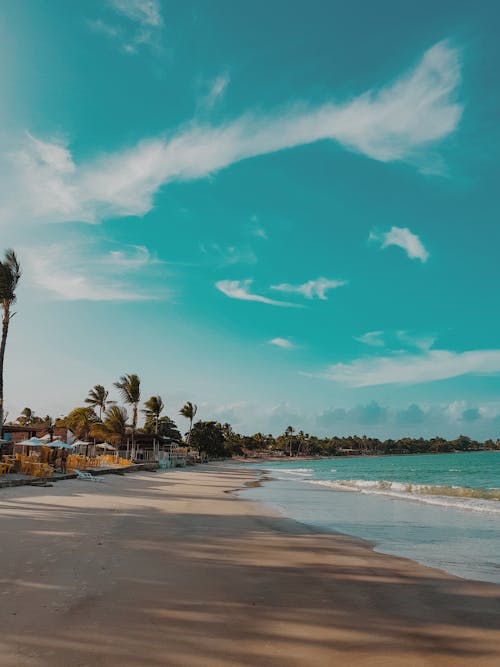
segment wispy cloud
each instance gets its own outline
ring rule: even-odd
[[[194,124],[169,136],[144,141],[133,147],[78,164],[71,173],[52,161],[31,138],[16,152],[9,155],[1,171],[3,209],[0,213],[3,220],[19,221],[25,218],[47,221],[98,221],[104,218],[145,214],[152,209],[155,192],[166,183],[204,178],[241,160],[323,140],[334,140],[346,148],[382,162],[397,161],[415,162],[434,143],[450,135],[457,127],[463,108],[454,98],[460,79],[459,52],[443,41],[426,52],[414,70],[389,86],[367,92],[341,105],[329,103],[319,106],[294,106],[263,117],[249,114],[219,127]],[[67,152],[68,164],[74,162],[67,146],[56,144]]]
[[[300,285],[293,285],[285,283],[271,286],[271,289],[289,293],[296,293],[301,295],[308,299],[312,299],[317,298],[321,300],[327,300],[326,291],[346,285],[346,281],[340,280],[332,280],[321,277],[314,280],[310,280]]]
[[[209,110],[213,108],[224,96],[227,88],[230,82],[230,76],[228,72],[224,72],[208,83],[208,91],[201,98],[199,102],[199,108]]]
[[[107,255],[103,256],[102,261],[110,268],[114,267],[123,270],[128,270],[139,269],[152,264],[161,263],[156,256],[151,254],[149,250],[144,246],[140,245],[134,245],[129,248],[118,250],[111,250]]]
[[[296,346],[293,342],[288,339],[279,337],[277,337],[268,341],[268,344],[288,350],[291,350],[296,348]]]
[[[367,332],[355,338],[355,340],[366,345],[374,347],[386,347],[393,350],[400,350],[402,347],[407,348],[414,348],[422,350],[428,350],[433,346],[436,340],[435,336],[429,335],[415,334],[405,330],[398,330],[396,331],[375,331]]]
[[[161,8],[159,0],[108,0],[107,5],[113,12],[115,16],[113,23],[103,20],[102,18],[87,20],[88,27],[93,31],[115,42],[124,53],[133,54],[137,53],[141,45],[146,45],[154,49],[158,48],[158,36],[164,24]]]
[[[412,347],[422,350],[429,350],[433,346],[436,341],[436,335],[416,334],[403,330],[398,330],[396,333],[397,340],[406,345]]]
[[[255,236],[260,239],[268,240],[268,236],[266,231],[260,223],[259,217],[255,214],[253,214],[250,219],[250,226],[249,230],[251,235]]]
[[[141,25],[142,26],[159,27],[163,25],[163,19],[159,0],[110,0],[109,4],[116,12]]]
[[[407,353],[391,356],[380,356],[356,359],[347,364],[341,363],[331,365],[318,376],[353,387],[362,387],[391,384],[416,384],[475,374],[495,374],[500,373],[500,350],[475,350],[463,352],[456,352],[438,349],[425,351],[420,354]]]
[[[414,234],[407,228],[401,228],[393,226],[389,232],[379,234],[372,231],[369,236],[369,240],[380,242],[382,248],[386,248],[390,246],[396,246],[402,248],[407,254],[410,259],[419,259],[424,263],[428,260],[429,254],[418,236]]]
[[[250,279],[246,280],[225,280],[219,281],[215,284],[216,288],[227,296],[231,298],[262,303],[270,305],[285,307],[299,307],[297,304],[271,299],[262,295],[256,294],[249,291],[254,280]]]
[[[385,344],[384,339],[384,331],[371,331],[364,334],[355,338],[355,340],[366,345],[377,347],[384,347]]]
[[[51,246],[20,249],[26,271],[28,283],[46,292],[51,298],[68,301],[142,301],[160,298],[159,296],[134,288],[126,276],[126,269],[136,269],[149,263],[142,248],[135,257],[121,251],[114,251],[105,256],[86,255],[75,252],[69,244],[55,244]],[[122,271],[121,279],[117,280],[115,271],[118,265]]]
[[[110,39],[115,39],[121,37],[121,31],[119,27],[112,25],[107,23],[101,19],[97,19],[93,20],[86,20],[87,25],[92,31],[96,33],[104,36]]]
[[[256,264],[258,260],[254,252],[250,247],[222,246],[216,243],[202,244],[199,246],[202,254],[214,260],[217,265],[221,267],[239,264],[245,264],[249,265]]]

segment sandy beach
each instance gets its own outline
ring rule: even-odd
[[[47,488],[21,487],[0,490],[0,562],[2,603],[0,607],[0,663],[1,667],[164,666],[202,667],[253,666],[387,666],[402,667],[459,666],[492,667],[500,664],[500,587],[458,579],[405,560],[376,553],[365,543],[343,535],[315,533],[302,525],[275,515],[263,506],[238,498],[232,491],[255,479],[255,473],[223,465],[210,465],[193,469],[106,476],[101,484],[68,480]]]

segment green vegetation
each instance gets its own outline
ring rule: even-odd
[[[107,406],[112,402],[108,400],[109,392],[101,385],[97,384],[89,391],[88,396],[85,400],[92,408],[99,408],[99,420],[102,420],[102,416],[103,412],[106,412]]]
[[[198,450],[200,457],[221,458],[228,456],[230,452],[226,446],[226,442],[221,425],[213,421],[198,421],[190,431],[190,441],[193,448]]]
[[[230,454],[253,456],[259,453],[274,454],[288,456],[308,455],[315,456],[336,456],[361,454],[366,455],[377,455],[431,453],[440,453],[462,451],[500,450],[500,440],[479,442],[462,435],[451,441],[437,436],[430,439],[405,437],[397,440],[390,439],[382,441],[376,438],[364,436],[330,437],[320,438],[300,431],[296,433],[290,425],[282,435],[276,437],[259,433],[249,436],[235,434],[229,424],[219,425],[225,435],[226,449]]]
[[[189,420],[190,424],[187,441],[188,445],[191,445],[191,435],[193,420],[197,412],[197,406],[189,401],[183,406],[184,407],[180,410],[180,414]]]
[[[138,411],[138,405],[140,401],[140,377],[136,374],[128,374],[120,377],[119,381],[115,382],[114,386],[119,390],[121,397],[124,402],[132,407],[132,446],[135,442],[135,435],[137,427]]]
[[[10,323],[15,314],[11,310],[12,305],[16,302],[16,289],[21,276],[21,268],[14,251],[10,249],[5,251],[4,260],[0,262],[0,298],[2,309],[2,333],[0,347],[0,429],[4,422],[4,362],[6,345],[9,328]]]

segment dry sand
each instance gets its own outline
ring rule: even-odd
[[[273,515],[263,507],[224,492],[252,479],[254,473],[227,466],[208,466],[195,469],[105,477],[102,485],[70,480],[45,488],[0,489],[0,576],[2,580],[0,614],[0,665],[12,667],[36,666],[51,667],[96,666],[149,667],[306,666],[407,667],[500,665],[500,587],[461,580],[401,559],[374,553],[368,545],[346,536],[318,534],[295,522]]]

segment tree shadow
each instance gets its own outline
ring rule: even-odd
[[[500,605],[497,586],[457,579],[404,560],[373,552],[361,541],[347,536],[318,533],[291,520],[264,514],[257,504],[235,499],[221,491],[251,478],[231,472],[215,480],[212,469],[115,478],[108,484],[83,487],[76,482],[65,482],[50,489],[25,488],[0,499],[0,560],[2,603],[0,607],[0,666],[121,666],[125,667],[179,665],[188,667],[271,666],[389,665],[393,667],[447,665],[494,666],[500,659]]]

